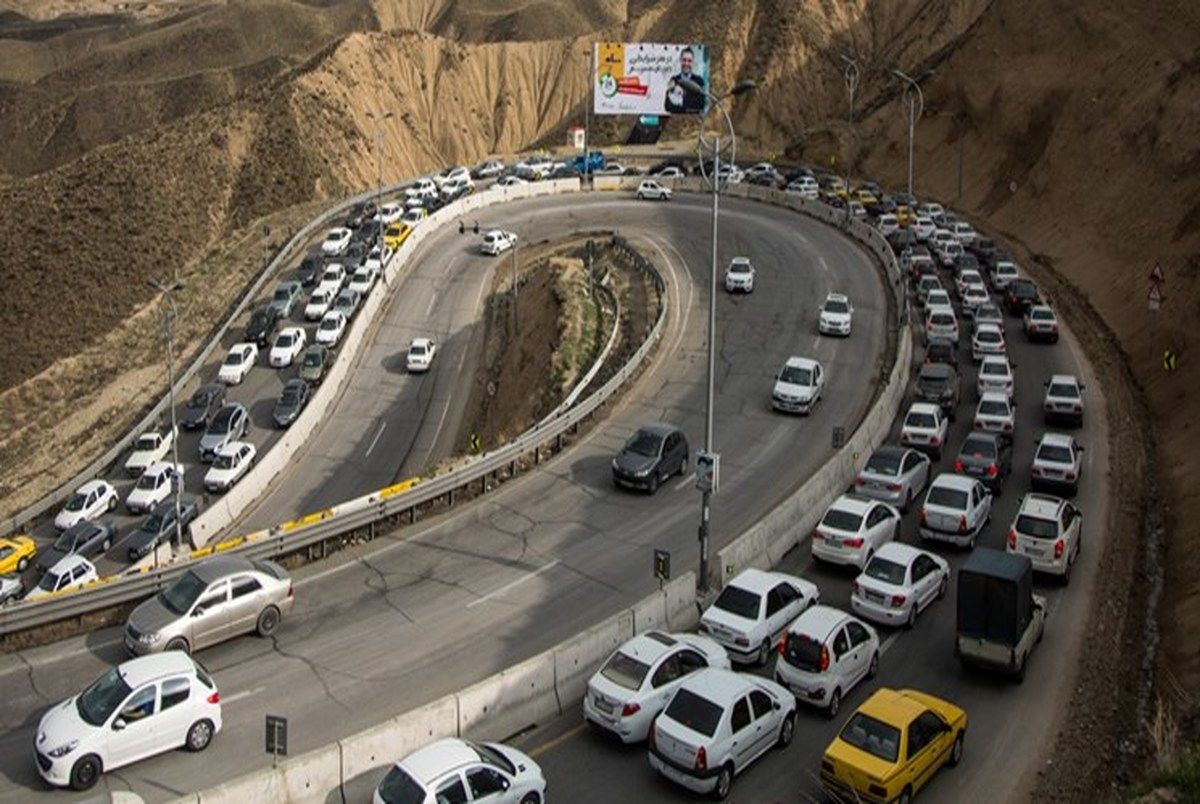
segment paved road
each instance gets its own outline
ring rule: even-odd
[[[731,802],[784,802],[822,800],[817,775],[822,752],[851,713],[877,687],[914,687],[957,702],[969,712],[965,760],[957,769],[941,771],[921,797],[923,801],[1026,800],[1058,728],[1070,721],[1065,711],[1103,545],[1108,495],[1106,422],[1098,385],[1087,378],[1089,403],[1087,418],[1077,437],[1087,447],[1084,480],[1076,499],[1084,513],[1084,551],[1066,590],[1050,579],[1037,578],[1038,592],[1048,595],[1050,612],[1045,639],[1032,656],[1027,679],[1022,686],[998,677],[963,671],[953,656],[955,581],[945,599],[928,609],[911,632],[880,628],[884,651],[876,681],[863,683],[844,701],[841,714],[832,722],[821,712],[801,706],[794,743],[787,751],[770,751],[735,782]],[[663,779],[648,765],[645,746],[621,746],[584,726],[576,705],[560,719],[521,737],[515,744],[533,754],[542,766],[557,799],[579,802],[692,800],[693,796]],[[1042,382],[1054,373],[1079,373],[1085,365],[1072,344],[1036,345],[1025,342],[1019,319],[1008,318],[1006,329],[1016,371],[1018,414],[1013,471],[979,544],[1001,549],[1022,497],[1029,490],[1028,471],[1036,438],[1045,430],[1041,415]],[[822,602],[849,611],[850,583],[855,573],[812,564],[808,539],[790,553],[781,569],[809,578],[820,586]],[[970,428],[976,396],[964,386],[963,400],[949,440],[954,449],[936,467],[951,472],[954,454]],[[901,540],[916,544],[916,507],[904,522]],[[973,390],[975,375],[966,348],[961,353],[966,378]],[[936,548],[957,567],[966,552]]]
[[[652,547],[671,549],[677,568],[695,565],[698,496],[686,481],[665,485],[655,497],[619,493],[611,487],[608,458],[639,423],[660,418],[675,422],[698,444],[703,424],[704,321],[709,246],[704,233],[709,213],[704,198],[685,196],[665,205],[599,196],[520,202],[492,218],[534,240],[578,229],[608,227],[642,240],[667,273],[672,315],[656,360],[605,422],[572,449],[489,496],[388,539],[307,568],[298,577],[297,610],[272,642],[247,637],[205,652],[201,657],[221,686],[226,729],[202,758],[174,752],[112,774],[103,783],[113,789],[132,788],[151,801],[208,785],[267,764],[260,752],[264,713],[291,717],[291,750],[298,754],[463,686],[559,642],[644,595],[655,585],[649,569]],[[721,259],[747,254],[759,267],[758,289],[752,296],[718,299],[717,447],[723,452],[722,490],[713,512],[714,541],[718,547],[762,515],[828,459],[833,425],[853,426],[871,399],[885,340],[886,296],[876,269],[863,252],[831,230],[784,210],[732,199],[723,206]],[[49,704],[76,691],[122,654],[113,628],[90,636],[0,659],[7,703],[0,717],[0,800],[24,800],[40,786],[28,751],[36,722]],[[808,419],[778,416],[768,409],[772,376],[789,354],[815,355],[828,369],[827,401]],[[854,336],[846,341],[818,338],[814,313],[827,290],[849,292],[859,312]],[[450,271],[479,269],[455,230],[432,243],[422,260]],[[406,322],[420,329],[435,327],[435,318]]]

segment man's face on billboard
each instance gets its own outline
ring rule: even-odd
[[[684,51],[681,55],[681,72],[684,74],[691,74],[693,63],[693,53]]]

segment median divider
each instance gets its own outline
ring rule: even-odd
[[[458,736],[458,695],[451,694],[340,741],[342,782],[344,801],[365,802],[371,800],[372,792],[394,762],[423,746],[441,738]]]
[[[338,791],[342,781],[342,767],[341,746],[336,742],[301,755],[255,774],[246,775],[198,793],[195,797],[183,799],[201,804],[246,804],[250,802],[324,802],[331,791]]]
[[[552,660],[555,676],[555,686],[558,704],[563,705],[582,698],[586,688],[587,679],[594,673],[598,664],[614,650],[635,634],[636,611],[649,601],[662,600],[661,594],[653,594],[629,609],[585,631],[553,650]]]

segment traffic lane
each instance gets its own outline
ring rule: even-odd
[[[702,422],[703,330],[707,295],[691,292],[686,327],[674,331],[664,353],[616,407],[610,423],[596,429],[575,448],[491,496],[432,521],[386,551],[370,552],[340,571],[314,564],[312,585],[299,584],[297,610],[271,644],[247,638],[205,652],[202,658],[226,693],[268,686],[248,700],[295,718],[296,750],[313,747],[456,689],[552,645],[640,598],[656,585],[647,566],[651,545],[670,547],[683,567],[695,562],[696,494],[687,483],[665,486],[656,497],[614,492],[607,462],[628,433],[651,414],[681,422],[688,432],[698,432]],[[714,549],[756,518],[824,461],[826,451],[810,441],[827,444],[829,428],[853,405],[844,393],[836,406],[820,405],[809,419],[779,416],[769,412],[770,375],[795,343],[812,338],[813,319],[795,312],[816,309],[824,290],[807,275],[817,256],[792,234],[802,220],[786,216],[767,224],[789,234],[769,247],[780,252],[784,285],[745,299],[718,298],[718,337],[758,339],[745,353],[759,364],[718,376],[719,399],[736,396],[740,402],[718,406],[720,432],[729,432],[731,472],[716,508],[743,509],[714,516]],[[144,795],[155,785],[210,784],[213,764],[234,775],[260,765],[241,740],[216,740],[202,766],[171,755],[137,766],[147,779]],[[843,358],[850,369],[830,374],[849,385],[864,407],[874,390],[857,371],[880,353],[884,335],[867,320],[850,340],[819,339],[816,356],[832,367]],[[698,225],[685,217],[675,238],[659,225],[646,236],[678,240],[684,256],[674,271],[690,270],[707,280],[708,260],[704,244],[690,244],[683,231]],[[882,296],[882,285],[864,254],[831,236],[848,252],[836,258],[857,265],[846,280],[861,285],[860,299]],[[225,709],[226,727],[256,735],[261,722],[240,704]],[[760,325],[743,330],[727,326],[731,316],[756,315]],[[33,672],[76,676],[68,661]],[[773,432],[765,445],[754,445],[755,432],[766,424]],[[771,261],[765,248],[749,255],[764,265]]]

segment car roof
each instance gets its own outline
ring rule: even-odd
[[[897,563],[908,564],[918,556],[924,554],[924,551],[910,545],[895,541],[888,541],[876,551],[875,556],[894,561]]]
[[[871,458],[877,455],[882,456],[893,456],[901,458],[911,451],[910,448],[896,445],[881,445],[873,451]]]
[[[834,630],[848,619],[849,615],[833,607],[822,605],[814,605],[805,610],[788,628],[789,633],[800,634],[811,637],[820,642],[824,642]]]
[[[180,673],[195,673],[195,662],[183,651],[165,651],[160,653],[130,659],[118,665],[118,672],[129,686],[136,689],[144,684],[157,679]]]
[[[1039,446],[1044,445],[1068,447],[1074,443],[1074,436],[1058,433],[1048,432],[1043,434],[1039,442]]]
[[[983,364],[1000,364],[1008,367],[1008,361],[1006,357],[995,355],[985,355],[980,366],[982,369]]]
[[[976,328],[976,334],[986,331],[993,331],[1001,335],[1004,334],[999,324],[990,322],[984,322],[978,324]]]
[[[862,496],[850,493],[841,495],[830,505],[828,510],[838,509],[848,511],[857,514],[863,514],[874,505],[874,501]]]
[[[964,448],[968,440],[974,439],[990,441],[998,445],[1001,439],[1000,434],[981,430],[973,430],[966,435],[963,442]]]
[[[706,668],[686,676],[682,686],[723,708],[728,708],[751,689],[757,686],[753,677],[722,668]]]
[[[97,489],[104,488],[108,486],[107,482],[102,480],[97,479],[86,482],[76,490],[80,493],[88,494]]]
[[[980,402],[987,401],[1002,401],[1006,403],[1010,401],[1007,393],[994,391],[987,391],[980,395]]]
[[[796,356],[792,356],[787,359],[785,366],[787,367],[798,368],[808,368],[810,369],[815,367],[819,364],[816,360],[809,358]]]
[[[948,472],[939,474],[930,485],[966,491],[970,490],[976,485],[977,481],[971,478],[966,476]]]
[[[754,568],[747,568],[740,573],[726,584],[728,586],[732,585],[744,590],[764,594],[776,586],[782,580],[792,580],[791,576],[780,573],[761,570]]]
[[[423,747],[403,758],[399,764],[407,773],[423,785],[428,786],[444,773],[479,761],[479,755],[463,740],[456,738],[445,738]]]
[[[638,432],[646,432],[663,437],[679,429],[671,424],[660,422],[655,422],[639,426],[637,429]]]
[[[900,692],[886,688],[879,688],[859,707],[858,712],[882,722],[895,726],[904,726],[910,723],[927,709],[924,705]]]
[[[427,348],[431,343],[431,339],[421,337],[423,338],[414,338],[410,344],[410,348],[418,346],[425,347]]]
[[[57,575],[61,575],[64,571],[80,565],[86,565],[95,569],[91,562],[81,555],[76,553],[72,553],[64,556],[57,561],[48,571]]]
[[[952,365],[944,363],[923,363],[919,372],[919,376],[926,377],[939,377],[943,378],[948,377],[956,373]]]
[[[619,651],[632,657],[651,665],[666,653],[674,649],[680,643],[670,635],[657,631],[649,631],[635,636],[621,645]]]
[[[835,301],[848,302],[848,298],[846,294],[835,292],[829,292],[826,297],[826,301]]]
[[[209,583],[232,574],[254,570],[254,566],[250,560],[240,556],[232,555],[218,555],[206,559],[191,567],[191,572],[202,581]]]
[[[1027,493],[1023,499],[1018,515],[1026,514],[1049,519],[1057,518],[1058,513],[1067,501],[1063,499],[1052,495],[1037,493]]]
[[[244,446],[248,444],[248,442],[242,441],[230,441],[219,447],[216,452],[217,455],[230,455],[235,454]]]
[[[938,413],[940,410],[940,406],[932,403],[918,402],[914,402],[910,407],[909,412],[924,413]]]

